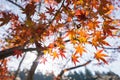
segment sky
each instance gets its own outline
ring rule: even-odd
[[[112,52],[112,56],[116,58],[117,59],[113,62],[109,63],[109,65],[96,65],[95,62],[91,62],[93,63],[86,66],[86,67],[92,71],[94,74],[94,71],[106,72],[111,71],[119,75],[120,77],[120,55],[117,55],[120,53],[116,52],[110,50],[108,51],[110,55]],[[44,73],[48,71],[50,72],[54,72],[57,75],[63,68],[67,61],[68,61],[69,61],[70,62],[66,65],[68,66],[65,67],[69,67],[73,66],[73,62],[72,64],[71,61],[70,61],[69,60],[69,57],[68,58],[68,59],[64,60],[60,59],[56,59],[53,61],[52,57],[51,57],[48,55],[45,56],[49,57],[48,62],[47,60],[46,64],[41,64],[41,62],[38,66],[36,71],[42,71]],[[20,14],[19,15],[24,17],[24,15],[18,13],[22,12],[15,6],[9,3],[5,0],[0,0],[0,10],[5,10],[6,12],[6,10],[15,12],[16,14]],[[25,69],[29,69],[36,57],[36,52],[28,52],[23,63],[22,64],[21,70],[23,70],[25,67]],[[11,70],[16,70],[18,66],[21,59],[21,58],[16,59],[15,57],[11,57],[11,59],[9,63],[8,64],[8,68]],[[5,25],[6,28],[0,28],[0,38],[4,37],[3,36],[2,34],[3,34],[5,29],[8,28],[9,25]],[[116,41],[113,41],[116,39],[109,38],[108,41],[114,45],[115,43],[116,45]],[[114,13],[117,18],[120,19],[120,16],[117,16],[120,14],[120,10],[119,12],[116,12]],[[80,67],[82,68],[76,69],[79,70],[84,72],[85,67]],[[90,50],[91,50],[90,46],[88,46],[87,49]],[[81,64],[85,62],[83,61],[81,61]],[[21,4],[24,5],[24,3]],[[92,52],[94,52],[93,50]],[[70,56],[68,55],[66,55],[68,56]],[[68,46],[69,48],[69,45]]]

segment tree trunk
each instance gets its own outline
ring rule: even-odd
[[[33,80],[35,71],[39,63],[38,61],[40,58],[40,56],[38,56],[33,63],[27,77],[26,80]]]
[[[34,61],[29,72],[26,80],[33,80],[35,71],[39,63],[39,61],[43,55],[43,52],[41,50],[42,46],[41,48],[41,44],[36,41],[35,40],[35,44],[37,49],[36,49],[38,54],[36,59]]]

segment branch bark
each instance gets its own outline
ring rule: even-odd
[[[67,71],[69,71],[80,67],[85,66],[91,62],[91,60],[90,60],[85,63],[84,64],[73,67],[67,68],[61,71],[59,75],[57,76],[55,80],[61,80],[62,75]]]
[[[33,80],[33,77],[36,69],[39,63],[38,60],[42,57],[38,56],[33,63],[27,77],[26,80]]]
[[[15,72],[15,76],[14,80],[16,80],[17,75],[18,76],[20,69],[21,65],[25,58],[26,54],[26,52],[23,56],[23,57],[19,64],[17,71]]]
[[[115,50],[119,50],[120,48],[118,47],[119,48],[115,47],[117,48],[107,47],[103,47],[104,49]]]
[[[42,47],[40,42],[39,44],[38,41],[35,41],[36,49],[38,54],[37,57],[33,63],[29,72],[26,80],[33,80],[35,71],[39,63],[39,61],[43,55],[44,54],[41,50]]]
[[[6,58],[10,56],[14,56],[14,50],[22,50],[23,52],[34,51],[37,49],[35,48],[30,48],[24,49],[24,47],[22,46],[16,46],[18,47],[9,48],[11,49],[6,49],[2,51],[0,51],[0,60]]]

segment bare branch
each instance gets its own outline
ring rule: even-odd
[[[9,2],[15,5],[21,9],[24,10],[24,8],[18,4],[14,2],[11,0],[6,0]]]
[[[62,75],[67,71],[75,69],[81,67],[85,66],[91,62],[91,60],[90,60],[85,63],[84,64],[73,67],[67,68],[61,71],[60,73],[55,80],[61,80]]]
[[[21,65],[25,58],[26,54],[26,52],[23,56],[23,57],[19,64],[17,71],[15,72],[15,76],[14,80],[16,80],[16,78],[19,73]]]
[[[38,56],[37,57],[34,61],[28,74],[27,78],[24,80],[33,80],[33,76],[36,69],[39,63],[39,59],[40,60],[42,56],[40,55]],[[44,54],[42,52],[39,54]]]
[[[8,49],[6,49],[2,51],[0,51],[0,59],[3,59],[10,56],[14,55],[14,50],[22,50],[23,52],[34,51],[37,49],[35,48],[30,48],[24,49],[24,47],[20,46],[16,47],[15,47]]]
[[[114,48],[109,47],[111,48],[105,47],[102,48],[112,50],[116,50],[120,49],[119,47],[117,48],[118,47]]]

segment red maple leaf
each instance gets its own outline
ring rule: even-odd
[[[65,51],[64,50],[60,50],[59,52],[61,57],[64,58],[66,58],[65,53],[64,55]]]
[[[72,61],[76,66],[76,62],[80,62],[78,60],[79,56],[76,56],[74,53],[72,56]]]
[[[22,56],[22,50],[13,50],[15,56],[16,54],[17,58],[20,56]]]

